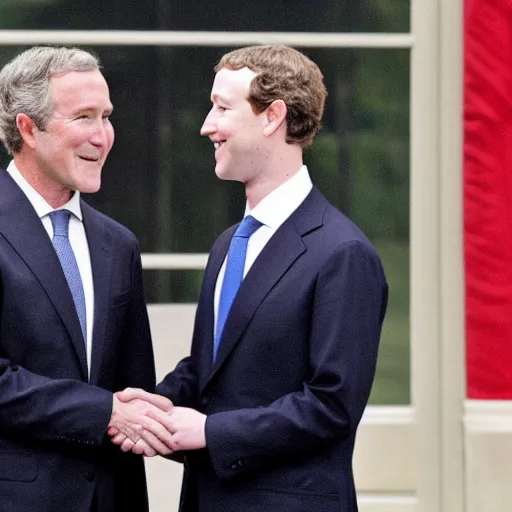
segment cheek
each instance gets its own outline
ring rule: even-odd
[[[237,120],[235,116],[224,115],[221,119],[220,117],[215,124],[217,132],[222,135],[231,136],[237,133],[239,129],[237,129],[240,125],[239,121]]]
[[[81,146],[87,141],[87,137],[82,130],[68,130],[59,137],[59,143],[62,148],[66,148],[70,150],[75,150]]]

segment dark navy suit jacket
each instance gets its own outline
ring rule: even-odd
[[[206,268],[196,317],[191,356],[179,363],[157,388],[158,392],[169,397],[178,405],[192,406],[207,414],[206,429],[207,449],[186,454],[181,508],[182,512],[263,512],[276,511],[299,512],[355,512],[357,507],[352,468],[352,459],[356,430],[366,404],[374,376],[381,327],[387,305],[387,285],[379,257],[363,233],[313,188],[308,197],[277,231],[259,255],[244,280],[227,319],[216,360],[212,365],[215,283],[236,225],[223,233],[214,245]]]
[[[7,172],[0,170],[0,512],[89,512],[94,495],[100,512],[148,511],[143,461],[141,457],[123,453],[109,442],[106,430],[112,408],[112,392],[130,386],[154,389],[155,378],[153,355],[146,308],[143,295],[140,256],[136,239],[128,230],[82,202],[83,220],[91,257],[95,304],[90,383],[87,377],[86,354],[79,322],[70,292],[52,243],[32,205]]]

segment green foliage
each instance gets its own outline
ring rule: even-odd
[[[377,370],[374,384],[370,398],[370,404],[410,404],[410,365],[409,332],[410,328],[409,317],[409,248],[407,244],[392,240],[377,242],[376,248],[382,259],[389,288],[389,299],[387,311],[382,331]]]
[[[304,156],[304,160],[311,174],[313,180],[316,185],[333,204],[338,204],[339,200],[339,192],[342,188],[342,177],[339,168],[339,164],[341,147],[340,138],[335,134],[323,131],[317,135],[313,145],[307,149]]]

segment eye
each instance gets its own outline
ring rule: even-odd
[[[91,115],[87,114],[82,114],[75,117],[75,120],[89,120],[91,117]]]
[[[228,108],[220,105],[218,105],[217,108],[221,111],[223,112],[228,110]]]

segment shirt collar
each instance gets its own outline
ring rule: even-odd
[[[246,207],[245,216],[250,214],[265,225],[273,229],[277,229],[293,212],[303,201],[309,193],[313,186],[307,167],[304,165],[300,168],[299,172],[275,189],[261,200],[252,210]]]
[[[40,218],[44,217],[54,210],[46,201],[28,182],[17,168],[13,159],[8,166],[7,171],[24,193],[34,208]],[[65,204],[57,209],[64,209],[69,211],[82,222],[82,215],[80,203],[80,193],[75,191],[69,201]]]

